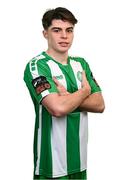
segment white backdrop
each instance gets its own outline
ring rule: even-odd
[[[41,18],[46,9],[53,8],[60,6],[70,9],[75,15],[79,21],[75,29],[75,36],[74,43],[70,51],[70,54],[84,57],[88,61],[95,76],[103,91],[106,105],[106,111],[102,114],[89,114],[89,132],[88,155],[88,180],[114,180],[123,179],[122,167],[123,157],[123,130],[123,116],[122,112],[123,92],[122,78],[123,44],[123,8],[121,0],[72,0],[49,0],[45,1],[37,0],[25,0],[17,1],[13,0],[9,1],[5,0],[0,5],[0,58],[0,80],[1,84],[0,93],[0,147],[0,179],[5,180],[9,179],[16,180],[31,180],[33,172],[33,143],[34,121],[35,116],[32,102],[23,80],[23,73],[26,63],[33,57],[46,49],[46,42],[43,38],[42,33]]]

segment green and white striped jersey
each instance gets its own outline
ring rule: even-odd
[[[49,94],[58,92],[55,84],[52,78],[54,76],[58,79],[60,83],[64,85],[68,92],[72,93],[78,90],[81,86],[82,77],[81,76],[81,71],[85,70],[87,78],[91,87],[91,93],[102,91],[94,79],[88,64],[83,58],[77,57],[68,57],[68,64],[64,65],[56,61],[51,57],[44,52],[43,52],[31,60],[27,65],[25,69],[24,76],[24,80],[28,88],[32,99],[34,104],[36,115],[35,125],[34,142],[34,175],[43,175],[50,178],[64,176],[73,173],[79,172],[85,170],[87,167],[87,151],[88,129],[88,125],[87,112],[80,112],[79,108],[70,113],[63,117],[58,118],[51,115],[47,110],[41,103],[43,98]]]

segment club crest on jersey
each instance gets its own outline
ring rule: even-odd
[[[82,72],[78,71],[77,73],[77,77],[80,82],[82,81]]]
[[[43,91],[51,88],[51,86],[49,82],[47,80],[45,76],[40,76],[32,80],[33,87],[35,88],[37,94],[39,94],[43,92]]]

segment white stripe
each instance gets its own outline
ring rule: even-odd
[[[67,162],[66,145],[66,123],[67,118],[66,116],[64,117],[59,117],[61,118],[53,117],[52,118],[52,123],[51,140],[52,156],[53,173],[53,177],[55,177],[62,174],[63,176],[67,175]]]
[[[80,115],[80,127],[79,131],[80,143],[80,158],[81,166],[80,164],[81,170],[83,170],[87,169],[87,149],[88,133],[88,121],[87,112],[81,112]]]
[[[31,59],[29,66],[30,66],[30,71],[33,77],[33,79],[39,76],[37,65],[37,61],[45,58],[45,56],[41,54],[41,55],[36,56],[35,58]],[[32,70],[32,67],[36,68],[34,69],[36,70]],[[32,65],[32,61],[33,63],[34,65]],[[33,61],[34,61],[35,62],[33,62]]]
[[[48,95],[49,94],[50,94],[48,90],[46,90],[41,93],[42,97],[42,98]]]
[[[66,145],[66,138],[67,120],[67,116],[66,116],[59,118],[52,116],[52,123],[51,140],[52,157],[53,171],[53,177],[55,177],[62,174],[67,175],[67,162]],[[58,76],[62,75],[63,78],[59,80],[61,84],[63,84],[67,89],[67,85],[64,74],[63,74],[61,69],[59,67],[54,61],[50,60],[47,63],[51,71],[52,76]]]
[[[73,60],[70,60],[70,63],[74,73],[76,80],[78,88],[78,89],[81,88],[81,82],[77,77],[77,75],[78,71],[82,72],[83,71],[82,64],[81,66],[80,62],[77,62]]]
[[[39,175],[40,164],[40,160],[41,148],[41,135],[42,121],[41,115],[42,113],[42,107],[43,106],[39,105],[39,126],[38,131],[37,144],[37,158],[36,167],[35,174],[38,175]]]
[[[45,57],[45,56],[41,54],[41,55],[36,56],[35,58],[38,60],[44,59]]]
[[[32,70],[32,60],[31,60],[29,65],[30,67],[30,71],[33,77],[33,79],[34,79],[39,76],[37,67],[37,63],[38,59],[34,61],[36,62],[33,63],[35,63],[33,67],[35,67],[35,70]]]
[[[60,81],[59,82],[66,88],[67,88],[67,85],[66,80],[64,74],[63,74],[61,69],[59,68],[58,64],[53,61],[54,60],[49,60],[47,63],[51,71],[52,76],[58,76],[62,75],[63,78],[58,80]]]

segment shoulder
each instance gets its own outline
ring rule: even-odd
[[[27,70],[32,69],[32,70],[36,68],[37,68],[38,65],[42,65],[46,64],[47,60],[45,56],[41,53],[42,54],[39,54],[28,61],[26,65],[25,70]]]
[[[86,60],[85,59],[85,58],[77,56],[69,56],[71,62],[72,61],[73,61],[81,63],[83,65],[84,65],[88,64]]]
[[[30,60],[29,60],[28,64],[32,64],[33,65],[39,63],[41,63],[46,62],[41,60],[46,60],[46,58],[42,53],[34,57]]]

